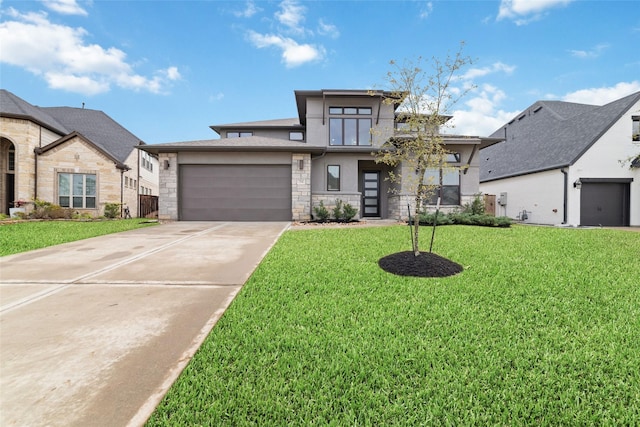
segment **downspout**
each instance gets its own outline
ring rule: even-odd
[[[137,217],[139,217],[141,212],[140,199],[141,176],[140,171],[140,156],[141,154],[140,149],[137,149],[137,176],[138,176],[136,188],[137,213]],[[140,141],[141,145],[144,142]]]
[[[568,204],[568,181],[569,181],[568,177],[568,173],[563,167],[560,171],[564,176],[564,184],[563,189],[564,187],[563,196],[563,220],[562,224],[567,224],[568,218],[567,206]]]
[[[123,168],[121,168],[121,193],[120,197],[121,215],[121,219],[123,215],[123,211],[124,195],[123,196],[124,189],[124,175],[125,169]]]

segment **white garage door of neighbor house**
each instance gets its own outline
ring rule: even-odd
[[[291,206],[291,165],[180,165],[179,201],[180,205],[179,216],[180,220],[193,221],[290,221],[292,217]]]

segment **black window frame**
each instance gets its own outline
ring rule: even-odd
[[[460,180],[460,169],[445,171],[449,173],[457,173],[457,185],[444,185],[444,172],[443,168],[438,168],[438,186],[433,194],[430,195],[429,199],[424,202],[425,205],[432,206],[437,205],[437,200],[440,195],[441,197],[440,206],[460,206],[461,200],[461,194],[460,189],[461,185]],[[435,168],[425,171],[425,175],[430,172],[437,170]]]
[[[294,141],[303,141],[305,140],[305,136],[303,131],[290,131],[289,134],[289,140]],[[298,138],[294,138],[293,134],[298,134],[301,136]]]
[[[253,136],[253,131],[228,131],[226,132],[227,138],[229,138],[249,137]]]
[[[340,169],[340,165],[327,165],[327,182],[326,180],[327,186],[326,185],[327,191],[340,191],[341,185]],[[332,168],[337,168],[337,175],[331,173],[330,170]],[[334,185],[332,185],[331,178],[333,177],[335,181]],[[333,188],[336,187],[338,188]]]
[[[371,130],[373,126],[373,120],[372,115],[373,111],[372,107],[352,106],[329,106],[329,146],[372,146],[372,139]],[[345,134],[349,131],[348,127],[352,124],[356,124],[353,131],[355,135],[355,144],[345,144]],[[334,131],[339,131],[339,138],[335,139],[340,141],[334,144]],[[366,142],[362,143],[363,139]]]

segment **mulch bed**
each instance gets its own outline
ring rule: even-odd
[[[392,254],[381,258],[378,263],[381,268],[390,273],[402,276],[425,277],[448,277],[464,271],[462,266],[448,259],[433,253],[427,252],[420,252],[420,256],[415,256],[412,251],[405,251]]]

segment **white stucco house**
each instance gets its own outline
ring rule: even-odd
[[[589,226],[640,226],[640,102],[640,91],[602,106],[555,101],[537,101],[490,136],[504,138],[502,142],[480,150],[480,189],[483,193],[496,195],[496,213],[532,223],[556,225]]]

